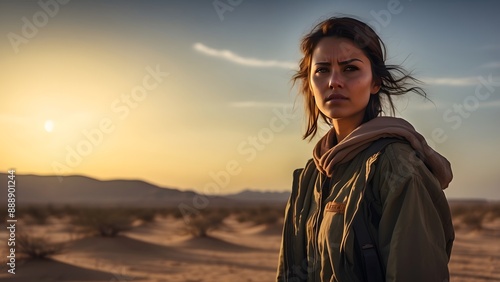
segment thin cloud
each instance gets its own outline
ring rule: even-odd
[[[239,108],[266,108],[285,107],[292,107],[293,105],[292,104],[273,102],[269,102],[249,101],[241,101],[239,102],[234,102],[229,104],[229,106]]]
[[[500,68],[500,61],[495,61],[497,62],[491,62],[481,65],[480,68],[494,69],[499,68]]]
[[[471,86],[478,85],[484,83],[481,81],[487,81],[490,87],[496,87],[500,86],[500,76],[492,76],[491,74],[487,77],[483,76],[467,77],[429,77],[420,79],[425,83],[430,85],[447,86],[454,87]]]
[[[456,87],[461,86],[469,86],[478,84],[478,80],[477,77],[463,77],[459,78],[443,77],[439,77],[437,78],[422,78],[421,80],[426,83],[431,85],[450,86]]]
[[[500,106],[500,100],[495,100],[493,101],[487,101],[482,103],[481,106],[481,107],[486,108],[499,108]]]
[[[206,55],[223,59],[238,64],[251,67],[274,68],[293,69],[297,69],[297,64],[292,62],[281,61],[271,60],[264,60],[253,58],[249,58],[243,57],[229,50],[219,50],[211,48],[201,43],[196,43],[192,46],[195,50]]]

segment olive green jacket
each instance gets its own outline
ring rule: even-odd
[[[277,277],[277,281],[363,281],[363,270],[360,253],[356,251],[356,244],[352,224],[353,217],[359,213],[364,217],[378,250],[381,264],[387,281],[427,281],[449,281],[448,266],[454,235],[448,203],[439,183],[410,145],[398,142],[388,145],[383,151],[372,154],[368,148],[349,162],[336,165],[334,173],[328,186],[323,187],[325,176],[318,171],[312,159],[308,161],[304,169],[294,170],[292,192],[286,207],[284,228]],[[346,210],[330,209],[328,203],[344,203]],[[371,183],[366,192],[367,183]]]

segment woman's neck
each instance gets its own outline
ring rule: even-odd
[[[355,129],[360,125],[361,125],[363,118],[363,116],[352,119],[332,119],[332,125],[334,126],[338,143],[339,143],[344,139]]]

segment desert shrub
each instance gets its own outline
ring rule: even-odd
[[[172,215],[175,219],[180,219],[184,217],[184,215],[182,211],[180,211],[182,210],[178,208],[168,209],[168,214]]]
[[[275,224],[281,216],[274,212],[268,212],[266,213],[261,213],[256,216],[253,220],[254,223],[257,224]]]
[[[28,224],[33,224],[42,225],[46,224],[48,219],[49,219],[50,215],[49,209],[46,208],[48,207],[40,206],[27,206],[29,207],[21,208],[19,211],[20,216],[24,219],[25,219]]]
[[[236,220],[241,223],[244,222],[252,222],[257,225],[264,224],[274,224],[281,218],[283,214],[283,210],[282,208],[266,206],[261,206],[259,207],[255,207],[244,209],[242,209],[236,213]]]
[[[489,202],[485,201],[483,202],[464,202],[452,203],[450,206],[451,213],[454,221],[456,223],[455,228],[457,229],[466,228],[476,230],[482,230],[485,223],[493,221],[500,218],[500,202]]]
[[[145,223],[149,223],[154,222],[155,219],[158,212],[158,211],[152,208],[142,208],[134,211],[134,216],[138,219]]]
[[[47,214],[48,212],[49,216],[59,219],[61,219],[71,214],[74,214],[76,210],[76,209],[68,205],[62,206],[55,206],[51,204],[50,204],[46,206]]]
[[[248,207],[246,208],[238,209],[233,211],[233,213],[235,216],[237,221],[241,223],[246,222],[253,222],[253,220],[258,214],[258,209],[253,207]]]
[[[72,217],[71,222],[74,226],[78,227],[82,232],[98,235],[104,237],[115,237],[120,233],[129,230],[133,227],[133,221],[137,218],[130,211],[119,209],[96,209],[86,208],[88,209],[83,209],[78,213]]]
[[[471,208],[463,204],[455,204],[450,206],[450,209],[452,217],[457,218],[458,218],[469,212],[470,212]]]
[[[222,218],[223,220],[231,215],[231,211],[229,209],[225,208],[214,208],[209,211],[209,213],[216,217]]]
[[[469,228],[475,230],[482,230],[483,228],[483,221],[485,213],[483,209],[483,211],[479,210],[480,211],[472,211],[468,213],[464,214],[459,218],[461,218],[461,222],[467,226]]]
[[[52,243],[43,237],[38,237],[32,236],[25,234],[17,234],[16,241],[17,251],[21,254],[33,259],[44,259],[51,256],[62,252],[64,244],[58,243]]]
[[[205,211],[194,214],[184,216],[184,222],[186,225],[185,230],[190,234],[196,237],[207,237],[209,231],[214,230],[221,227],[224,220],[227,214],[219,212],[209,211]]]
[[[23,219],[24,222],[30,225],[44,225],[48,223],[51,218],[62,219],[69,216],[73,216],[79,213],[80,209],[75,208],[68,205],[64,206],[56,206],[50,204],[46,205],[37,205],[21,206],[17,211],[16,215]]]
[[[72,217],[79,214],[80,213],[80,209],[77,208],[69,205],[65,205],[57,209],[57,213],[61,214],[63,216],[67,216]]]
[[[493,203],[489,205],[487,211],[486,210],[485,221],[486,221],[490,222],[500,218],[500,203],[496,202],[498,203]]]
[[[174,209],[176,210],[172,211],[172,216],[176,219],[180,219],[184,217],[184,216],[180,210],[178,209]]]
[[[160,208],[156,210],[156,215],[160,217],[168,217],[173,214],[174,210],[173,208]]]
[[[236,220],[240,223],[248,222],[251,221],[252,217],[249,213],[245,212],[238,212],[240,213],[236,214]]]
[[[271,207],[268,209],[261,212],[260,217],[261,218],[257,218],[257,223],[264,224],[275,224],[279,222],[280,220],[284,215],[284,208],[280,206],[276,206],[278,207]]]

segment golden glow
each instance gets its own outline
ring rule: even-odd
[[[45,130],[50,133],[51,132],[53,131],[54,127],[54,122],[51,120],[47,120],[44,125]]]

